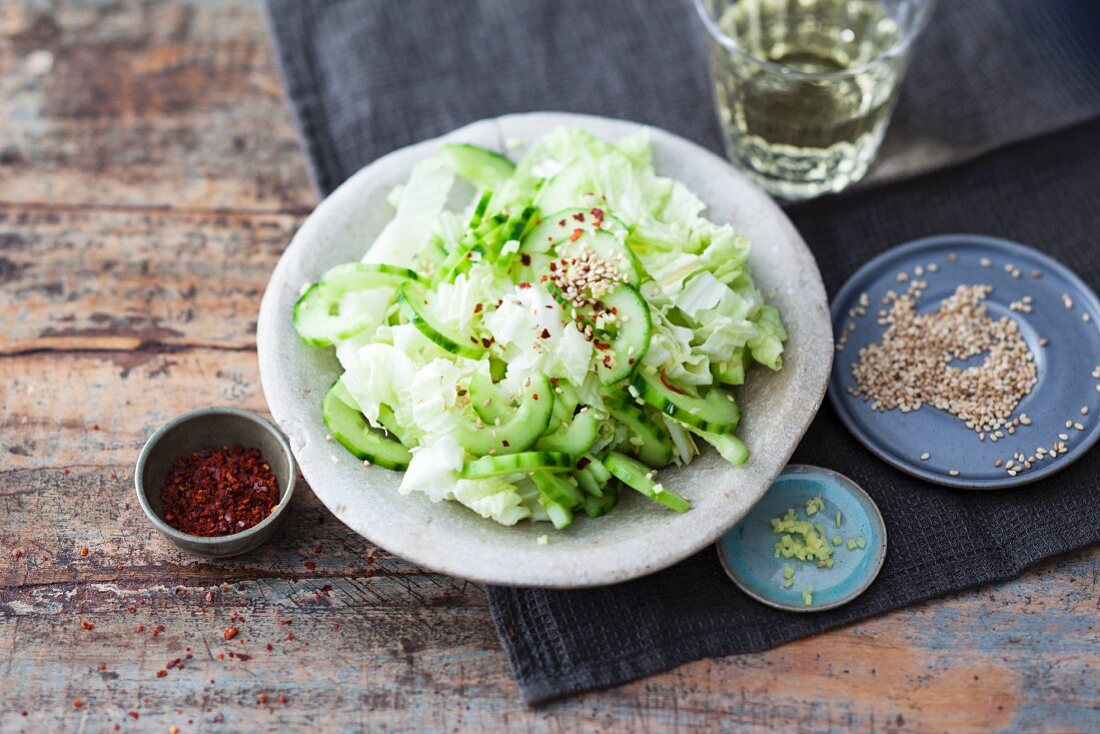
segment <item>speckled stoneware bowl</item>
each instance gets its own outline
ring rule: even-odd
[[[143,510],[158,531],[181,548],[206,557],[231,557],[250,551],[269,539],[280,523],[292,497],[297,476],[297,468],[294,456],[286,439],[275,426],[255,413],[230,407],[209,407],[190,411],[171,420],[150,437],[140,453],[134,474],[136,491]],[[260,523],[241,532],[223,536],[204,537],[187,534],[174,529],[163,520],[161,493],[172,463],[179,457],[206,448],[235,445],[258,449],[275,474],[279,493],[279,502],[274,511]]]
[[[503,151],[511,139],[522,144],[506,152],[515,159],[535,140],[559,126],[574,125],[613,140],[643,129],[632,122],[560,113],[530,113],[480,121],[443,136],[392,153],[363,168],[323,201],[300,228],[275,270],[264,295],[258,327],[258,344],[262,386],[274,418],[287,434],[304,475],[319,498],[341,521],[386,549],[426,568],[480,582],[520,586],[581,587],[620,582],[662,569],[709,545],[744,515],[780,472],[820,406],[829,374],[833,342],[825,291],[814,259],[793,226],[774,202],[722,159],[674,135],[652,128],[651,135],[657,172],[679,179],[707,203],[712,220],[732,223],[752,240],[751,264],[758,284],[780,310],[790,333],[784,369],[777,374],[758,367],[738,394],[744,413],[739,433],[753,452],[747,464],[734,468],[709,449],[688,467],[662,471],[664,485],[690,498],[694,509],[679,516],[629,492],[613,513],[594,522],[584,518],[560,533],[543,523],[502,527],[454,503],[433,504],[423,495],[401,496],[397,491],[401,474],[376,467],[366,467],[326,437],[319,406],[325,390],[340,373],[333,351],[308,347],[297,338],[291,322],[292,307],[302,285],[336,264],[359,259],[393,213],[385,198],[394,185],[405,182],[414,164],[436,153],[443,142],[468,142]],[[550,535],[547,546],[536,543],[542,534]]]

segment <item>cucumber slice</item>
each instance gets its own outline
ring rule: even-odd
[[[586,234],[575,241],[568,240],[557,245],[557,255],[564,257],[571,257],[577,255],[585,248],[589,249],[595,256],[615,269],[627,283],[636,286],[640,285],[642,278],[642,266],[637,258],[627,245],[624,236],[600,230]]]
[[[473,359],[481,358],[486,350],[474,335],[467,336],[456,334],[437,320],[427,307],[426,292],[419,283],[407,281],[398,290],[397,299],[406,318],[427,338],[447,351],[457,355]]]
[[[495,420],[486,423],[482,418],[480,427],[473,423],[460,423],[458,433],[458,440],[467,451],[478,456],[487,456],[519,453],[529,450],[544,432],[549,424],[553,411],[553,396],[548,379],[544,375],[533,379],[519,399],[517,408],[512,416],[506,420],[502,418],[499,426]]]
[[[471,377],[469,385],[469,393],[471,405],[479,417],[485,422],[492,423],[499,417],[503,420],[509,411],[510,401],[503,398],[490,376],[479,370]]]
[[[654,481],[650,474],[649,468],[638,462],[616,451],[611,451],[604,460],[605,465],[612,475],[628,486],[642,494],[677,512],[682,513],[690,509],[691,505],[688,500],[673,492],[664,488],[661,484]]]
[[[576,411],[579,402],[579,398],[576,389],[568,382],[559,380],[557,383],[552,383],[554,388],[555,396],[554,419],[558,424],[571,422]]]
[[[322,283],[315,283],[310,285],[295,303],[292,320],[299,337],[306,343],[315,346],[331,346],[334,341],[347,338],[373,325],[375,320],[369,312],[356,308],[346,313],[342,311],[342,302],[347,290]]]
[[[377,287],[386,287],[395,288],[410,280],[424,283],[428,281],[412,269],[387,264],[361,263],[356,262],[338,265],[325,272],[320,281],[323,285],[346,291],[360,290]]]
[[[632,384],[633,390],[637,392],[638,397],[655,408],[686,425],[705,431],[717,433],[727,433],[735,430],[740,418],[740,409],[731,394],[717,387],[711,387],[703,397],[696,397],[685,393],[667,383],[659,376],[639,374]]]
[[[610,341],[610,346],[597,361],[597,373],[602,383],[608,385],[618,382],[629,377],[648,350],[652,331],[652,324],[649,307],[637,289],[630,285],[622,284],[603,299],[604,310],[616,313],[617,329]]]
[[[555,503],[569,509],[577,508],[584,502],[584,494],[565,477],[559,475],[536,471],[530,475],[542,494]]]
[[[612,477],[603,462],[595,457],[589,455],[583,458],[587,459],[588,463],[585,467],[585,470],[591,473],[596,479],[598,483],[602,486],[608,483]]]
[[[726,459],[731,465],[737,466],[742,464],[747,460],[749,453],[748,448],[744,442],[732,433],[713,433],[689,427],[690,430],[716,449],[722,457]]]
[[[465,464],[462,471],[462,477],[469,479],[480,479],[512,473],[547,472],[567,471],[573,467],[573,460],[568,454],[548,451],[530,451],[501,456],[485,456]]]
[[[553,475],[536,472],[530,475],[539,492],[539,500],[556,529],[562,530],[573,522],[573,515],[572,508],[583,502],[583,498],[574,496],[575,488]]]
[[[747,351],[743,346],[736,349],[728,360],[711,364],[713,377],[718,381],[730,385],[740,385],[744,383],[745,375]]]
[[[457,175],[482,189],[493,190],[511,176],[515,168],[514,164],[502,154],[473,144],[449,144],[443,146],[442,153],[450,161]]]
[[[468,229],[473,230],[479,227],[487,210],[493,194],[491,191],[485,191],[479,198],[472,214]]]
[[[587,516],[594,519],[603,516],[612,509],[616,505],[619,498],[618,482],[610,482],[603,488],[601,497],[590,496],[585,498],[584,506],[584,510]]]
[[[588,495],[592,497],[602,497],[603,493],[602,489],[591,473],[585,470],[574,471],[572,475],[580,488]]]
[[[398,441],[384,437],[380,433],[373,431],[348,394],[341,382],[337,381],[326,393],[322,402],[322,416],[325,424],[334,439],[360,460],[366,460],[388,469],[405,470],[412,458],[410,452]]]
[[[628,234],[628,229],[621,221],[597,208],[584,209],[580,208],[568,208],[542,218],[541,222],[523,239],[523,250],[531,252],[544,252],[556,245],[569,239],[578,228],[585,233],[600,231],[611,233],[620,233],[624,236]]]
[[[593,410],[589,409],[575,415],[567,427],[560,427],[555,431],[539,439],[535,445],[539,450],[563,452],[575,457],[579,457],[589,450],[596,443],[599,433],[600,420]]]
[[[666,466],[672,460],[673,448],[671,439],[665,429],[649,418],[641,408],[633,404],[612,399],[606,402],[612,416],[626,427],[643,443],[639,446],[633,447],[633,452],[646,464],[654,468]]]

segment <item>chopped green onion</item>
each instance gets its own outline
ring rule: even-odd
[[[832,542],[834,546],[840,546],[843,541],[842,537],[839,535],[833,535],[832,538]]]
[[[813,602],[813,594],[812,589],[805,589],[802,593],[803,602],[805,606],[811,606]]]
[[[840,528],[842,523],[841,513],[837,511],[835,519],[835,522],[836,528]]]
[[[784,579],[791,579],[795,573],[795,569],[790,566],[784,566],[783,571],[783,575]]]

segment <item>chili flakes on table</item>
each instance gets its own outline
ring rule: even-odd
[[[279,501],[276,477],[258,449],[238,446],[207,448],[180,457],[173,463],[162,493],[164,520],[172,527],[187,534],[205,537],[222,536],[240,532],[254,526],[269,516]]]

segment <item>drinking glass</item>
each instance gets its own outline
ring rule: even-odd
[[[771,194],[794,201],[841,190],[862,178],[876,155],[896,103],[913,42],[927,22],[935,0],[693,0],[704,25],[714,96],[729,159]]]

